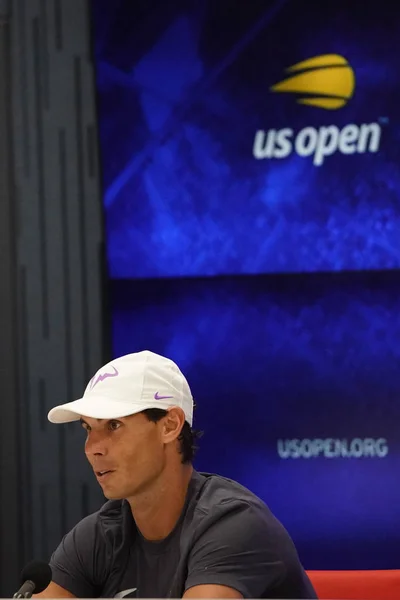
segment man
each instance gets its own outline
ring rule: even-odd
[[[97,512],[83,519],[64,538],[51,558],[52,582],[39,597],[56,598],[70,597],[208,598],[316,598],[315,593],[300,563],[294,546],[288,534],[262,501],[238,483],[216,475],[197,473],[192,466],[192,438],[193,400],[188,383],[176,364],[168,359],[145,350],[116,359],[99,370],[89,383],[82,398],[52,409],[47,416],[52,423],[61,423],[80,420],[87,433],[85,453],[108,502]]]

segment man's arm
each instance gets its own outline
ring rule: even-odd
[[[243,599],[243,596],[236,590],[232,588],[222,585],[198,585],[192,587],[187,590],[183,596],[184,599]]]
[[[235,598],[260,598],[265,591],[272,592],[286,576],[286,566],[282,560],[287,540],[282,538],[281,526],[271,515],[270,519],[262,507],[233,499],[213,507],[214,520],[197,540],[191,550],[188,561],[188,569],[183,598]]]
[[[39,594],[33,595],[33,598],[55,598],[53,599],[62,598],[77,598],[72,593],[55,583],[51,581],[48,587],[44,591]]]

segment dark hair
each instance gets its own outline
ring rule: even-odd
[[[198,448],[195,441],[202,436],[202,432],[192,429],[187,421],[185,421],[178,439],[180,443],[180,452],[182,455],[182,464],[192,463],[196,452]],[[142,411],[150,421],[155,423],[168,414],[166,410],[157,408],[150,408]]]

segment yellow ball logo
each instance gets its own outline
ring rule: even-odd
[[[346,105],[348,101],[353,95],[355,87],[355,76],[352,68],[344,57],[336,54],[327,54],[311,58],[289,67],[285,72],[293,74],[284,80],[274,85],[270,89],[274,92],[298,94],[297,103],[304,104],[330,110],[338,109]]]

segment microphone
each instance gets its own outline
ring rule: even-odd
[[[18,599],[31,598],[33,593],[39,593],[46,589],[50,582],[52,577],[51,567],[46,562],[40,561],[32,561],[23,568],[20,577],[20,581],[22,584],[18,591],[14,594],[13,598]]]

